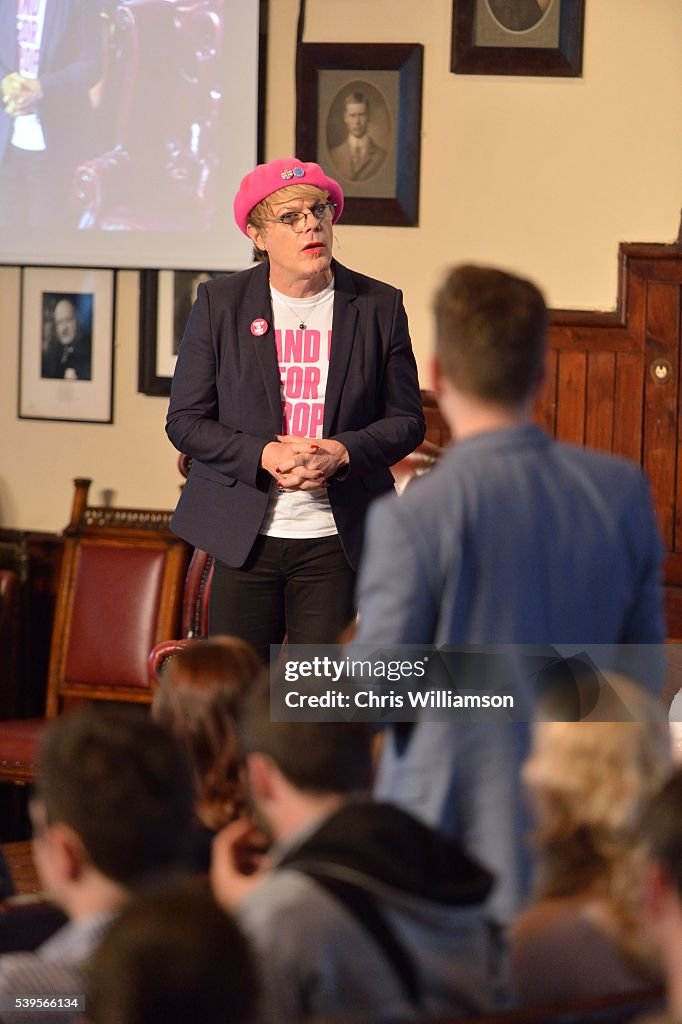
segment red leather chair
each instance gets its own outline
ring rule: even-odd
[[[181,638],[169,639],[155,645],[150,651],[148,658],[148,674],[150,686],[154,689],[165,664],[172,655],[194,640],[204,638],[208,635],[208,604],[214,565],[214,558],[201,549],[195,549],[190,562],[186,577],[183,596],[181,626]]]
[[[87,506],[89,480],[76,480],[71,520],[66,530],[50,653],[45,718],[0,722],[0,779],[22,782],[35,777],[38,741],[48,719],[92,700],[148,704],[152,698],[147,667],[147,654],[156,643],[178,634],[184,577],[190,553],[190,548],[167,528],[171,512]]]
[[[444,449],[430,441],[424,440],[420,446],[390,469],[394,477],[396,489],[401,494],[411,481],[429,471],[436,463],[442,454]]]

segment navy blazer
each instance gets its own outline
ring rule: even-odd
[[[533,423],[480,432],[458,441],[429,473],[416,480],[399,499],[378,502],[369,515],[367,553],[358,582],[359,626],[352,655],[367,658],[367,643],[376,648],[399,644],[473,645],[480,652],[488,645],[576,645],[576,654],[597,646],[602,666],[639,680],[657,695],[665,677],[662,546],[648,484],[638,467],[624,459],[551,440]],[[528,708],[517,707],[511,721],[466,715],[445,721],[421,720],[413,729],[401,722],[385,738],[374,795],[398,804],[427,823],[461,840],[466,850],[498,877],[489,910],[503,922],[519,911],[527,895],[530,863],[526,837],[529,826],[519,773],[528,749]]]
[[[89,123],[93,117],[87,90],[96,83],[101,74],[104,39],[98,4],[93,0],[48,0],[45,12],[38,77],[44,94],[38,108],[47,148],[52,159],[74,163],[90,154]],[[18,70],[18,52],[16,22],[17,0],[0,0],[0,79]],[[11,138],[14,120],[0,107],[0,161]]]
[[[175,447],[193,457],[191,471],[171,524],[179,535],[234,568],[243,565],[256,539],[266,511],[273,478],[258,466],[264,446],[283,430],[281,393],[269,285],[269,266],[265,262],[246,271],[201,284],[181,343],[167,418],[167,433]],[[425,426],[416,368],[400,290],[349,270],[334,261],[335,287],[330,363],[325,400],[323,435],[343,442],[350,455],[350,465],[328,482],[328,495],[339,535],[350,565],[358,567],[366,512],[372,499],[394,487],[390,467],[423,441]],[[250,333],[253,320],[264,318],[269,328],[262,337]]]

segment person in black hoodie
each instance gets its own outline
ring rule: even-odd
[[[370,785],[372,736],[369,726],[347,722],[271,723],[267,683],[252,689],[240,719],[239,731],[253,807],[260,826],[274,844],[265,857],[258,853],[263,838],[252,823],[243,819],[228,825],[215,840],[211,878],[215,897],[224,908],[234,912],[257,952],[265,995],[262,1020],[290,1024],[310,1019],[354,1021],[398,1021],[450,1015],[470,1015],[491,1008],[497,981],[495,942],[487,921],[486,904],[494,879],[455,843],[444,838],[397,807],[363,798]]]

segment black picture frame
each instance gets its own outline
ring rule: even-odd
[[[342,224],[413,226],[418,225],[420,168],[423,49],[422,44],[340,44],[313,43],[301,45],[296,130],[296,151],[299,158],[317,162],[342,185],[345,200]],[[340,155],[346,135],[343,120],[345,99],[352,94],[366,96],[370,138],[373,130],[380,139],[369,143],[379,155],[379,165],[367,176],[353,179],[345,172]]]
[[[18,395],[18,418],[25,419],[63,421],[110,425],[113,421],[115,304],[115,273],[113,269],[28,266],[21,269],[21,311]]]
[[[518,0],[519,6],[513,9],[507,0],[453,0],[451,60],[451,72],[460,74],[579,77],[582,73],[583,33],[585,0]],[[536,22],[537,10],[542,12]]]
[[[140,270],[140,277],[138,379],[138,391],[146,395],[166,397],[170,395],[172,378],[179,344],[196,292],[196,286],[200,281],[222,276],[227,271],[167,270]]]

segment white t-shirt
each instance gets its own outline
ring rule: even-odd
[[[291,298],[271,289],[275,339],[280,376],[283,413],[283,434],[320,439],[323,435],[324,405],[332,339],[334,281],[322,291],[313,297]],[[326,488],[288,493],[279,491],[275,485],[271,494],[268,509],[260,532],[269,536],[292,538],[316,538],[337,534]]]
[[[17,0],[17,23],[18,69],[23,76],[29,78],[38,78],[39,65],[46,5],[48,0]],[[14,120],[11,144],[17,148],[30,151],[44,151],[46,147],[44,135],[38,114],[34,112],[18,116]]]

